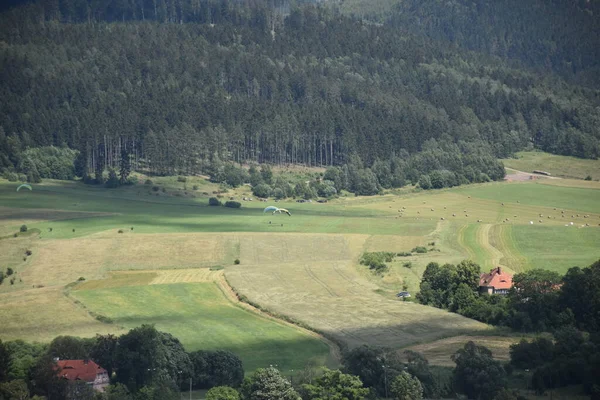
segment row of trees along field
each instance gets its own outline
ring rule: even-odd
[[[118,169],[125,155],[134,170],[142,168],[157,174],[197,173],[216,156],[223,161],[318,165],[343,165],[353,153],[369,168],[379,159],[419,154],[433,138],[441,147],[454,147],[456,154],[489,159],[504,157],[531,146],[555,153],[594,158],[600,154],[600,92],[596,89],[573,85],[551,74],[539,74],[480,53],[473,53],[398,27],[395,23],[371,24],[339,14],[330,8],[307,5],[290,7],[286,1],[224,1],[166,0],[125,2],[80,0],[40,0],[4,11],[0,16],[0,119],[3,128],[0,133],[0,169],[19,168],[15,153],[31,147],[56,146],[80,150],[82,168],[88,176],[106,168]],[[453,156],[434,169],[456,172]]]
[[[547,389],[575,384],[584,384],[585,391],[595,398],[600,395],[600,389],[595,382],[600,373],[600,260],[585,268],[573,267],[563,276],[550,270],[536,269],[516,274],[513,278],[513,285],[506,296],[482,294],[478,293],[480,266],[470,261],[463,261],[457,265],[430,263],[424,272],[417,298],[421,303],[449,310],[491,324],[508,326],[516,330],[531,332],[554,332],[555,340],[537,339],[532,343],[524,342],[512,349],[514,365],[523,369],[536,368],[532,385],[540,393]]]
[[[556,387],[581,383],[588,392],[595,393],[594,378],[600,370],[600,343],[597,337],[591,337],[573,328],[564,328],[554,333],[554,341],[544,336],[511,345],[509,364],[494,359],[491,351],[470,341],[451,356],[457,367],[440,375],[440,368],[432,368],[424,356],[409,350],[403,352],[402,358],[397,350],[362,346],[343,352],[341,370],[331,370],[308,364],[293,376],[287,377],[274,367],[260,368],[245,377],[241,361],[232,353],[223,350],[186,352],[176,337],[144,324],[120,336],[102,335],[87,339],[61,335],[48,344],[28,343],[21,341],[0,342],[0,398],[8,400],[18,399],[79,400],[176,400],[181,398],[191,378],[192,387],[209,389],[205,396],[206,400],[303,400],[346,399],[351,400],[449,398],[461,393],[472,399],[517,400],[523,398],[509,385],[520,380],[539,394]],[[68,360],[92,360],[106,370],[111,382],[103,392],[96,392],[92,386],[81,380],[68,381],[59,377],[60,372],[55,363],[57,359]]]

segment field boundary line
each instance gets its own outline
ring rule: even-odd
[[[114,327],[119,331],[125,329],[123,326],[114,324],[113,320],[101,314],[92,311],[82,302],[71,295],[72,288],[76,286],[80,282],[75,282],[63,286],[61,292],[64,297],[76,307],[80,309],[90,316],[94,320],[106,325],[110,325]]]
[[[338,363],[341,363],[343,349],[345,348],[344,344],[324,333],[300,321],[286,315],[275,312],[263,307],[247,298],[245,295],[240,294],[235,287],[231,285],[224,272],[216,278],[215,283],[221,290],[227,299],[231,301],[233,304],[263,317],[294,328],[310,336],[317,338],[326,344],[329,348],[331,358]]]
[[[476,254],[472,248],[466,244],[465,237],[465,230],[467,230],[469,226],[469,224],[465,224],[467,225],[462,225],[459,229],[457,233],[457,242],[461,248],[465,251],[466,251],[467,255],[471,260],[475,260],[476,258]]]

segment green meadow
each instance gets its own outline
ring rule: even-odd
[[[327,364],[328,349],[326,344],[305,333],[268,319],[259,317],[227,301],[215,283],[177,283],[155,285],[118,287],[118,288],[73,291],[72,296],[84,304],[92,312],[111,318],[114,324],[130,329],[138,326],[143,323],[152,323],[160,330],[169,332],[181,340],[188,351],[212,349],[224,349],[232,351],[242,359],[246,370],[250,371],[276,363],[282,371],[301,370],[308,361],[320,365]]]
[[[511,168],[527,172],[531,172],[537,170],[548,172],[555,176],[569,178],[584,179],[589,176],[594,180],[600,180],[600,160],[583,159],[569,156],[562,156],[538,151],[533,152],[520,152],[516,153],[514,158],[504,159],[502,160],[505,166]]]

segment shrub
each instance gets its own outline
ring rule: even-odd
[[[113,322],[113,320],[109,317],[100,314],[96,314],[98,315],[95,315],[95,319],[99,321],[100,322],[110,324],[114,323]]]
[[[187,178],[183,176],[178,176],[177,181],[179,182],[183,182],[183,183],[187,182]]]
[[[4,272],[0,270],[0,286],[3,283],[4,279]]]
[[[145,185],[151,185],[153,184],[152,180],[148,179],[146,180],[145,181]]]
[[[397,253],[397,256],[400,257],[407,257],[412,256],[412,253],[410,252],[401,252]]]
[[[152,189],[153,191],[158,192],[160,189],[160,187],[158,186],[153,186]]]
[[[14,270],[10,267],[8,267],[6,272],[6,276],[9,276],[13,274],[14,272]]]
[[[372,270],[377,273],[382,273],[388,270],[388,266],[384,263],[393,261],[396,253],[386,252],[366,252],[361,256],[360,263],[367,266]]]
[[[234,262],[235,265],[239,265],[240,264],[240,260],[239,259],[235,259]]]
[[[407,262],[403,263],[403,267],[408,268],[410,268],[408,269],[412,268],[412,262],[408,261],[410,262]]]
[[[109,169],[108,179],[105,183],[105,187],[110,188],[117,188],[119,185],[119,179],[115,170],[111,168],[112,169]]]
[[[22,225],[20,228],[20,232],[27,232],[28,229],[26,225]]]
[[[217,386],[210,389],[206,394],[206,400],[239,400],[240,396],[238,392],[234,389],[230,387],[226,386]]]
[[[12,278],[10,281],[10,284],[13,285],[14,285],[15,279],[16,278]]]
[[[122,234],[123,232],[122,228],[121,230],[120,228],[118,231],[119,234]]]
[[[587,175],[585,179],[587,181],[591,181],[592,180],[592,176],[591,175]]]
[[[286,196],[285,195],[284,191],[280,188],[275,188],[272,193],[273,197],[276,199],[282,199]]]
[[[32,255],[32,251],[28,249],[25,251],[26,256],[30,256]]]
[[[220,206],[221,204],[220,199],[219,201],[216,197],[213,197],[209,198],[209,203],[208,201],[209,206]]]
[[[421,254],[426,253],[428,252],[427,248],[423,246],[418,246],[414,248],[410,251],[415,252]]]
[[[81,276],[81,277],[78,278],[78,281],[85,281],[85,278]]]
[[[198,185],[193,185],[193,190],[196,191],[200,188],[199,187]]]
[[[225,207],[234,208],[241,208],[241,203],[236,201],[226,201],[224,205]]]
[[[18,179],[18,175],[16,173],[12,172],[11,172],[6,175],[6,180],[7,178],[9,182],[16,182]]]
[[[269,185],[262,183],[252,188],[252,191],[255,196],[263,198],[267,198],[271,195],[272,189]]]

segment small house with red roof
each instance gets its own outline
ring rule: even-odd
[[[109,377],[107,371],[91,360],[57,360],[56,363],[59,377],[71,381],[82,381],[93,387],[97,391],[103,392],[109,384]]]
[[[501,269],[501,267],[496,267],[488,273],[482,273],[480,276],[479,289],[480,293],[495,294],[506,295],[512,286],[512,276]]]

